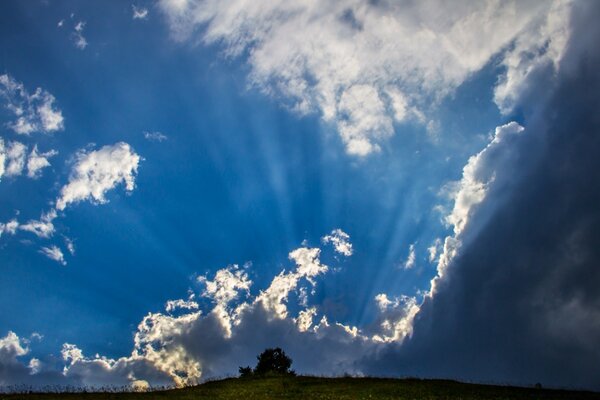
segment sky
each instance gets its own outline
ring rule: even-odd
[[[196,384],[211,378],[233,376],[267,347],[282,346],[300,374],[450,378],[468,381],[600,390],[600,269],[600,205],[599,28],[600,5],[593,1],[369,1],[194,0],[120,1],[0,1],[0,387],[4,390],[51,387],[126,387],[136,390]]]

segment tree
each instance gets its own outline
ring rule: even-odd
[[[252,371],[249,366],[247,367],[239,367],[240,377],[261,376],[273,374],[290,375],[295,375],[295,371],[291,370],[292,359],[286,355],[284,351],[278,347],[276,348],[269,348],[262,352],[257,358],[258,361],[256,367]]]

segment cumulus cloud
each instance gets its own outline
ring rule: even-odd
[[[326,235],[321,239],[324,244],[330,243],[334,246],[334,250],[338,253],[347,257],[352,256],[353,252],[352,244],[350,242],[350,236],[345,232],[340,229],[335,229],[328,235]]]
[[[426,297],[414,321],[412,335],[399,347],[390,347],[368,359],[372,366],[365,368],[372,374],[404,374],[526,384],[539,381],[545,386],[598,388],[598,370],[600,327],[600,299],[597,289],[600,279],[597,266],[600,245],[596,221],[600,221],[597,205],[600,201],[598,157],[600,124],[597,109],[600,80],[595,72],[600,56],[596,43],[600,30],[594,23],[600,13],[598,2],[574,2],[569,23],[572,39],[565,50],[558,69],[551,68],[527,77],[527,86],[543,93],[534,104],[526,93],[518,97],[516,106],[524,111],[524,132],[516,124],[499,127],[491,144],[471,161],[464,171],[462,189],[483,182],[483,196],[466,196],[453,211],[456,235],[450,238],[457,245],[450,246],[447,237],[440,263],[444,267],[442,278],[437,279],[433,294]],[[468,174],[476,179],[464,179]]]
[[[50,259],[55,261],[64,266],[67,264],[64,258],[64,255],[61,249],[55,245],[51,245],[53,246],[45,247],[45,246],[40,248],[39,252],[44,255]]]
[[[140,158],[127,143],[121,142],[112,145],[107,145],[98,150],[79,152],[76,158],[76,162],[72,169],[69,181],[61,190],[60,195],[56,201],[56,209],[62,211],[70,204],[86,200],[98,203],[103,203],[107,201],[105,197],[106,192],[114,188],[121,183],[125,185],[125,189],[130,192],[135,188],[135,175],[136,175]]]
[[[28,135],[35,132],[50,133],[64,129],[64,120],[61,109],[56,108],[54,96],[45,90],[37,88],[32,95],[27,91],[22,83],[17,81],[8,74],[0,75],[0,95],[4,100],[6,108],[14,115],[16,119],[7,125],[18,134]]]
[[[519,43],[507,57],[506,64],[512,65],[518,47],[541,43],[551,37],[553,48],[559,49],[565,35],[555,22],[562,10],[550,3],[502,1],[441,3],[436,1],[401,3],[390,1],[366,2],[355,0],[317,2],[305,1],[276,1],[253,3],[242,0],[227,1],[161,0],[159,6],[169,22],[173,37],[178,40],[187,40],[199,32],[204,43],[221,45],[228,56],[245,58],[251,69],[249,77],[250,84],[279,99],[286,105],[301,114],[315,112],[335,126],[349,154],[363,156],[378,151],[387,138],[394,134],[394,125],[411,118],[426,124],[428,108],[453,90],[517,39]],[[548,50],[548,54],[558,57],[559,50]],[[511,71],[503,82],[514,81]]]
[[[478,207],[487,196],[491,185],[502,187],[513,177],[501,173],[502,166],[511,164],[517,155],[514,150],[524,131],[522,126],[513,121],[507,124],[497,127],[492,140],[484,149],[475,155],[470,157],[464,168],[461,180],[456,182],[452,182],[446,186],[445,193],[452,199],[454,204],[450,213],[443,219],[448,225],[453,227],[454,235],[445,238],[442,251],[438,260],[437,275],[432,282],[431,292],[435,292],[438,281],[443,277],[448,266],[457,255],[464,239],[462,234],[472,215],[478,211]]]
[[[147,18],[149,13],[148,9],[144,7],[139,7],[135,5],[132,5],[132,17],[134,20],[137,19],[142,19],[142,20]]]
[[[134,336],[134,347],[130,355],[116,359],[99,356],[87,357],[82,349],[75,344],[65,343],[61,352],[65,365],[58,382],[69,382],[90,387],[113,385],[126,385],[133,389],[139,384],[144,388],[165,384],[179,386],[194,384],[209,378],[234,373],[239,365],[250,363],[260,351],[269,346],[282,346],[293,358],[296,371],[332,375],[347,373],[361,373],[361,367],[355,361],[397,338],[403,337],[409,332],[398,319],[408,320],[412,317],[402,310],[409,310],[410,299],[392,297],[381,311],[381,326],[375,326],[364,332],[355,327],[329,321],[327,317],[320,313],[318,305],[311,305],[294,312],[288,308],[291,293],[302,287],[314,287],[317,279],[330,269],[319,261],[320,248],[299,247],[288,254],[293,265],[288,272],[282,270],[266,288],[253,297],[250,292],[252,283],[247,274],[248,265],[242,268],[234,264],[219,270],[213,276],[200,277],[201,289],[198,295],[212,300],[212,308],[205,313],[193,300],[195,295],[191,293],[187,300],[172,300],[166,303],[166,313],[158,312],[147,314],[140,323]],[[177,308],[177,315],[170,314]],[[14,378],[11,383],[20,382]],[[20,366],[26,368],[25,361]]]

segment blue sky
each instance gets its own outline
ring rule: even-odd
[[[495,4],[487,8],[462,5],[443,18],[424,3],[401,10],[393,4],[363,5],[359,3],[291,6],[274,1],[255,7],[248,2],[159,1],[153,2],[4,1],[0,5],[0,73],[9,84],[23,86],[19,95],[3,86],[0,134],[7,150],[17,141],[28,148],[20,157],[27,162],[35,145],[50,164],[29,176],[27,165],[10,174],[8,154],[0,186],[0,257],[3,278],[0,282],[0,335],[13,352],[7,363],[22,367],[35,358],[40,382],[89,384],[192,383],[208,377],[232,373],[262,346],[234,330],[267,329],[274,343],[293,339],[302,353],[302,343],[342,343],[349,334],[353,359],[330,363],[363,374],[360,360],[411,336],[415,313],[436,295],[436,287],[447,285],[446,270],[486,225],[486,214],[476,210],[501,208],[507,193],[502,186],[527,173],[511,170],[523,161],[514,155],[536,114],[522,105],[545,73],[555,78],[567,45],[570,4]],[[187,375],[179,378],[133,339],[143,331],[138,325],[146,315],[200,336],[156,339],[169,360],[176,341],[185,350]],[[24,134],[14,127],[18,116],[10,104],[34,104],[28,117],[39,124]],[[188,340],[211,341],[227,346],[222,360],[186,345]],[[23,226],[53,212],[51,234],[35,235]],[[343,254],[324,238],[338,228],[349,236],[334,236],[352,245],[352,254]],[[107,356],[106,377],[90,377],[80,370],[99,361]],[[61,122],[52,126],[39,115],[43,96]],[[279,338],[277,324],[296,326],[298,339]],[[178,299],[195,305],[175,311],[164,310],[167,301]],[[304,16],[333,24],[317,33]],[[275,296],[277,275],[293,285]],[[303,329],[300,314],[312,310],[314,323]],[[314,366],[298,354],[300,371],[311,372]],[[64,343],[73,344],[85,354],[70,357]],[[196,327],[219,320],[223,332]],[[21,382],[16,374],[0,378],[0,385]],[[318,372],[333,374],[344,372],[325,365]],[[140,359],[158,372],[139,370]],[[307,259],[289,258],[297,248]],[[475,20],[488,28],[478,35]],[[227,355],[238,348],[239,360]],[[308,250],[320,248],[319,257]],[[326,273],[315,266],[328,265]],[[237,6],[248,8],[236,15]]]

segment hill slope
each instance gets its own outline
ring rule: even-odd
[[[160,399],[171,400],[200,399],[241,399],[245,400],[264,399],[455,399],[467,400],[474,399],[560,399],[568,400],[589,399],[600,399],[600,393],[479,385],[440,380],[357,378],[271,377],[260,379],[228,379],[206,383],[195,387],[148,393],[76,393],[54,394],[22,394],[0,395],[0,400],[15,400],[19,399],[36,400],[50,400],[54,399],[69,400],[91,400],[108,399],[131,400]]]

